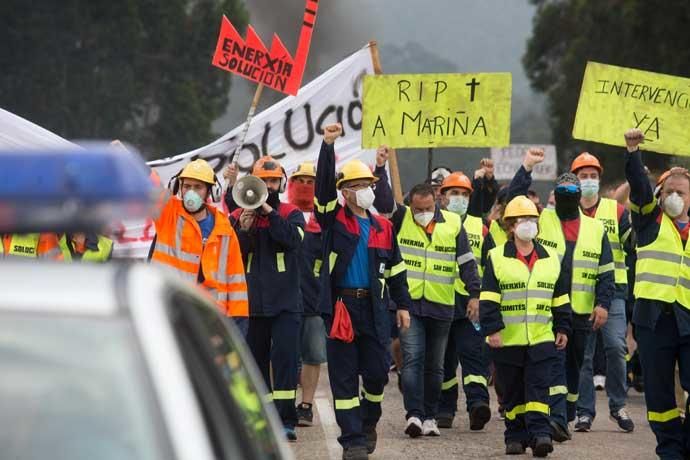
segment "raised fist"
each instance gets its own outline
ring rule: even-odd
[[[629,129],[624,135],[626,143],[626,146],[629,152],[632,152],[638,149],[639,144],[644,143],[644,135],[641,130],[637,129]]]
[[[390,153],[392,149],[385,145],[380,145],[376,152],[376,163],[378,167],[384,166],[388,160]]]
[[[334,143],[336,139],[342,135],[343,131],[342,127],[340,123],[337,123],[326,126],[324,129],[324,136],[323,138],[326,143],[330,145]]]
[[[526,152],[523,161],[523,165],[526,170],[530,171],[538,164],[544,161],[545,154],[543,149],[539,148],[529,148]]]

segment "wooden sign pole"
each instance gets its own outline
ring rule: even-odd
[[[395,149],[390,149],[389,157],[389,161],[391,180],[391,184],[394,198],[396,202],[401,203],[403,202],[402,188],[401,183],[397,157]],[[370,41],[369,43],[373,66],[375,75],[379,75],[383,73],[380,61],[379,51],[376,41]]]
[[[245,142],[251,122],[255,113],[257,107],[263,90],[264,84],[258,84],[242,131],[239,142],[236,147],[233,153],[231,163],[237,164],[239,158],[239,154]]]

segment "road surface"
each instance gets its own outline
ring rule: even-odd
[[[453,429],[441,430],[441,437],[423,437],[412,439],[404,434],[405,422],[402,396],[398,390],[396,373],[390,373],[390,383],[386,387],[383,405],[383,415],[378,426],[378,445],[374,454],[370,456],[370,460],[405,459],[441,460],[446,459],[482,459],[505,458],[503,437],[504,423],[496,417],[497,406],[492,386],[490,389],[493,417],[482,432],[470,432],[468,418],[464,408],[464,396],[461,391],[461,401],[458,406],[464,409],[456,416]],[[588,433],[574,433],[572,440],[562,444],[555,443],[555,451],[548,458],[568,460],[603,459],[654,460],[655,439],[646,420],[643,396],[632,389],[629,393],[628,410],[636,426],[634,433],[624,433],[619,431],[616,424],[609,420],[607,399],[604,392],[597,391],[597,417],[594,422],[592,431]],[[291,445],[298,460],[332,460],[341,459],[342,451],[337,441],[339,430],[335,420],[326,367],[323,366],[314,406],[314,427],[298,428],[298,441]],[[528,448],[527,455],[531,458],[531,452]],[[519,456],[510,458],[525,458]]]

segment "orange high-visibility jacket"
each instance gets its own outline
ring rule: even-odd
[[[0,248],[0,257],[9,258],[35,258],[62,261],[63,257],[59,244],[59,240],[57,234],[51,233],[35,233],[31,234],[7,234],[2,237],[2,248]]]
[[[178,197],[171,197],[163,207],[160,215],[155,222],[157,234],[152,262],[172,267],[184,279],[193,283],[197,283],[200,266],[203,271],[203,286],[208,289],[222,311],[229,316],[248,316],[248,296],[241,251],[236,233],[229,223],[228,217],[219,210],[211,206],[206,209],[214,214],[215,225],[207,241],[203,245],[201,229],[195,219],[184,210],[182,202]]]

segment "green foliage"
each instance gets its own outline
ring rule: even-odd
[[[643,0],[531,0],[537,7],[532,36],[529,40],[523,63],[533,88],[547,95],[553,140],[559,150],[559,169],[566,169],[575,155],[585,150],[601,156],[606,172],[604,178],[609,181],[623,178],[622,149],[573,139],[571,134],[586,62],[593,61],[680,76],[690,76],[690,30],[687,26],[690,16],[690,3],[686,0],[666,0],[660,3]],[[652,170],[665,169],[673,157],[650,153],[645,160]]]
[[[124,139],[137,145],[150,157],[180,153],[212,140],[211,122],[226,111],[231,75],[210,65],[222,15],[226,14],[239,30],[244,30],[249,19],[242,0],[41,0],[29,2],[24,0],[3,0],[0,5],[0,106],[68,138]]]

